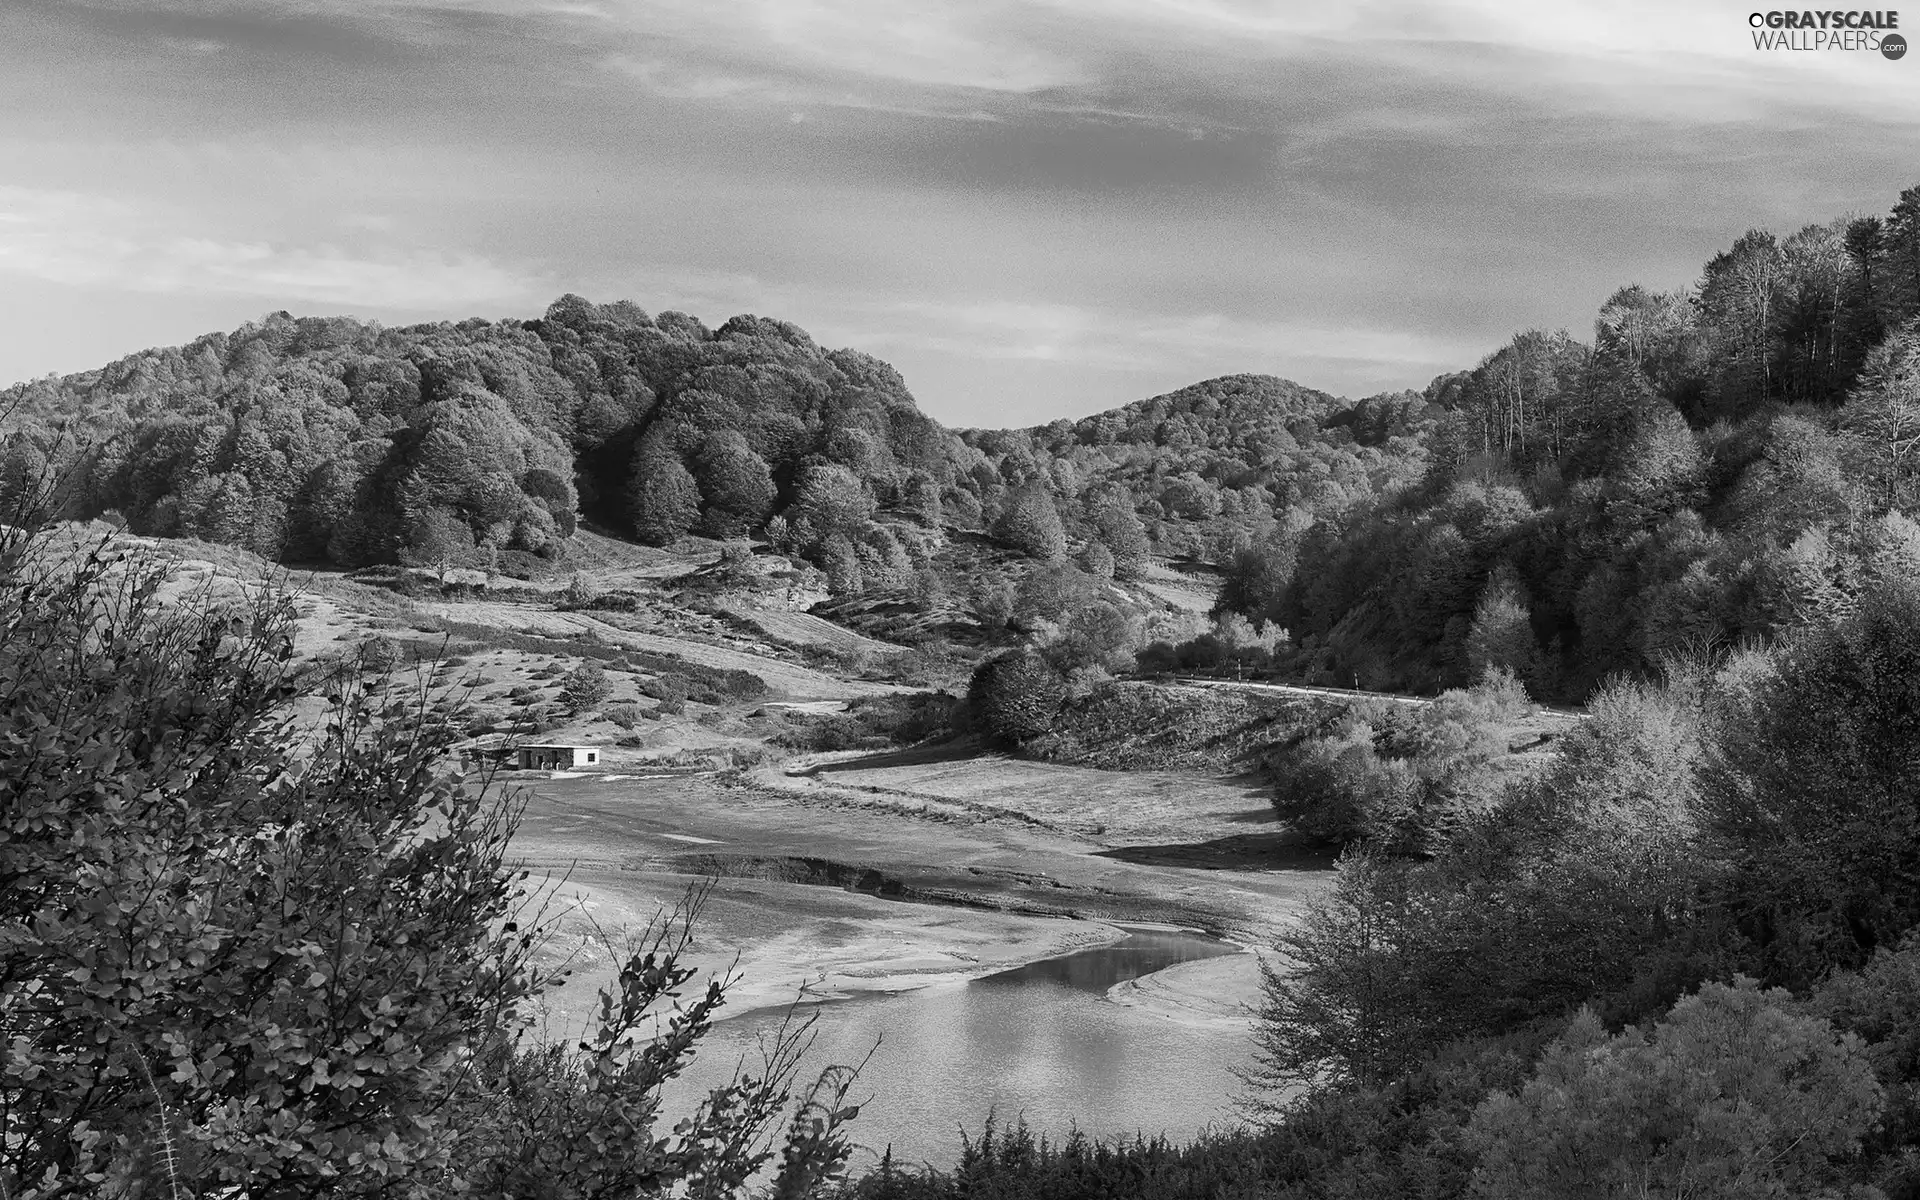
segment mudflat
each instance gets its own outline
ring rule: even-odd
[[[715,881],[697,927],[692,962],[708,971],[739,970],[726,1011],[735,1014],[788,1003],[804,988],[819,999],[972,977],[1121,938],[1123,923],[1196,928],[1255,948],[1295,917],[1306,894],[1328,876],[1329,861],[1291,846],[1273,826],[1265,797],[1231,780],[1194,780],[1184,793],[1165,779],[1073,768],[1048,768],[1046,786],[1034,787],[1033,765],[987,756],[927,768],[922,781],[886,766],[880,756],[876,784],[853,762],[823,778],[786,776],[778,772],[579,776],[525,782],[528,806],[513,849],[531,872],[555,933],[548,961],[568,960],[574,975],[546,999],[553,1032],[578,1028],[611,975],[617,950],[704,877]],[[1176,1017],[1218,1019],[1254,997],[1258,979],[1251,954],[1214,960],[1201,987],[1164,986],[1130,998]],[[968,779],[967,795],[991,801],[956,807],[955,777]],[[1131,790],[1154,799],[1137,807],[1118,802]]]

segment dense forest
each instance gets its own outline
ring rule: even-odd
[[[1015,551],[1047,563],[1073,549],[1127,578],[1150,552],[1218,558],[1289,511],[1306,521],[1415,479],[1422,451],[1402,434],[1417,397],[1350,405],[1269,377],[1239,376],[1211,381],[1074,426],[956,435],[919,413],[896,371],[856,351],[822,351],[802,330],[778,321],[740,316],[711,331],[686,315],[562,298],[540,319],[387,329],[343,319],[280,315],[182,347],[142,353],[95,372],[21,385],[1,394],[0,504],[12,504],[43,478],[60,477],[59,515],[121,518],[138,534],[193,537],[244,546],[271,559],[356,566],[393,561],[509,570],[564,558],[566,541],[582,518],[655,545],[692,533],[720,538],[754,535],[824,566],[841,594],[898,590],[951,529],[990,532]]]
[[[1650,671],[1669,653],[1768,637],[1819,610],[1846,606],[1875,555],[1909,553],[1920,393],[1920,189],[1909,189],[1887,218],[1863,217],[1810,226],[1784,239],[1754,230],[1707,263],[1698,286],[1673,295],[1623,287],[1600,309],[1591,346],[1562,334],[1522,333],[1471,371],[1434,380],[1425,391],[1427,469],[1414,486],[1378,491],[1317,520],[1286,520],[1237,556],[1235,606],[1292,631],[1302,671],[1380,687],[1426,687],[1467,680],[1489,661],[1511,667],[1536,695],[1582,699],[1612,671]]]

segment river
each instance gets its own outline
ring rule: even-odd
[[[1187,1139],[1209,1124],[1230,1124],[1237,1083],[1230,1070],[1246,1062],[1250,1049],[1246,1024],[1207,1018],[1183,1019],[1106,999],[1112,986],[1181,963],[1232,953],[1234,948],[1196,935],[1136,928],[1122,941],[975,980],[817,1004],[816,1038],[801,1075],[809,1079],[828,1063],[856,1063],[873,1053],[851,1095],[863,1108],[850,1127],[853,1140],[875,1154],[891,1144],[896,1163],[950,1166],[959,1153],[959,1129],[976,1134],[991,1109],[1005,1126],[1019,1120],[1057,1140],[1076,1126],[1093,1137],[1166,1134]],[[780,1013],[757,1013],[722,1021],[702,1044],[695,1066],[668,1090],[670,1113],[723,1078],[743,1053],[755,1064],[757,1044],[780,1026]],[[875,1158],[863,1152],[854,1159],[856,1169],[871,1165]]]

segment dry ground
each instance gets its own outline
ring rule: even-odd
[[[1324,857],[1287,849],[1264,800],[1231,780],[1176,780],[1053,767],[1037,789],[1030,765],[995,757],[912,768],[877,768],[900,786],[882,795],[842,786],[837,777],[797,778],[766,770],[729,782],[708,774],[631,780],[582,778],[537,782],[517,845],[537,874],[566,878],[560,892],[576,901],[554,953],[580,953],[581,974],[552,999],[557,1018],[576,1022],[610,975],[611,958],[596,942],[589,916],[618,940],[708,871],[720,876],[701,928],[700,961],[714,967],[737,958],[746,978],[735,999],[740,1008],[785,1003],[806,983],[829,995],[899,988],[981,973],[1119,937],[1118,924],[1155,923],[1202,929],[1257,945],[1290,920],[1331,867]],[[1127,1001],[1198,1019],[1234,1019],[1258,988],[1252,959],[1236,954],[1203,973],[1132,994]],[[1112,826],[1104,836],[1089,833],[1085,814],[1107,813]],[[1249,842],[1231,855],[1209,856],[1209,846]],[[1141,801],[1138,818],[1119,819],[1131,796]]]
[[[410,599],[335,572],[289,575],[242,552],[190,543],[145,544],[177,560],[181,593],[201,586],[229,592],[281,578],[298,590],[301,657],[355,656],[373,638],[426,646],[451,624],[539,638],[482,645],[455,635],[452,665],[481,717],[504,723],[531,712],[557,714],[562,676],[588,657],[574,647],[621,647],[760,676],[768,696],[667,715],[639,689],[648,676],[610,670],[611,705],[630,704],[644,715],[629,732],[587,711],[544,732],[542,739],[606,746],[606,767],[596,774],[535,780],[515,849],[533,870],[557,935],[548,957],[572,962],[579,974],[549,998],[554,1025],[576,1029],[598,986],[610,980],[616,949],[702,878],[717,877],[697,932],[696,959],[714,970],[736,962],[745,978],[733,994],[733,1012],[788,1002],[804,984],[827,996],[970,976],[1122,937],[1118,923],[1169,923],[1259,944],[1289,920],[1329,869],[1325,859],[1290,849],[1264,797],[1244,780],[1154,772],[1124,774],[982,756],[960,748],[823,763],[789,774],[776,764],[734,774],[660,772],[659,762],[763,754],[794,710],[816,713],[895,685],[845,677],[830,665],[888,656],[891,647],[804,613],[748,598],[727,604],[734,621],[686,610],[661,585],[714,558],[715,546],[677,555],[585,536],[576,565],[588,585],[638,594],[647,602],[633,614],[560,610],[566,574],[503,597]],[[1256,986],[1251,957],[1240,954],[1130,990],[1124,1000],[1194,1019],[1231,1019]]]

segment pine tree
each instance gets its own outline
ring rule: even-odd
[[[596,709],[608,699],[612,691],[612,686],[604,670],[596,663],[589,661],[583,663],[565,676],[562,682],[560,694],[562,701],[575,713]]]
[[[1904,190],[1886,222],[1881,242],[1883,284],[1880,290],[1883,326],[1891,330],[1920,316],[1920,185]]]

